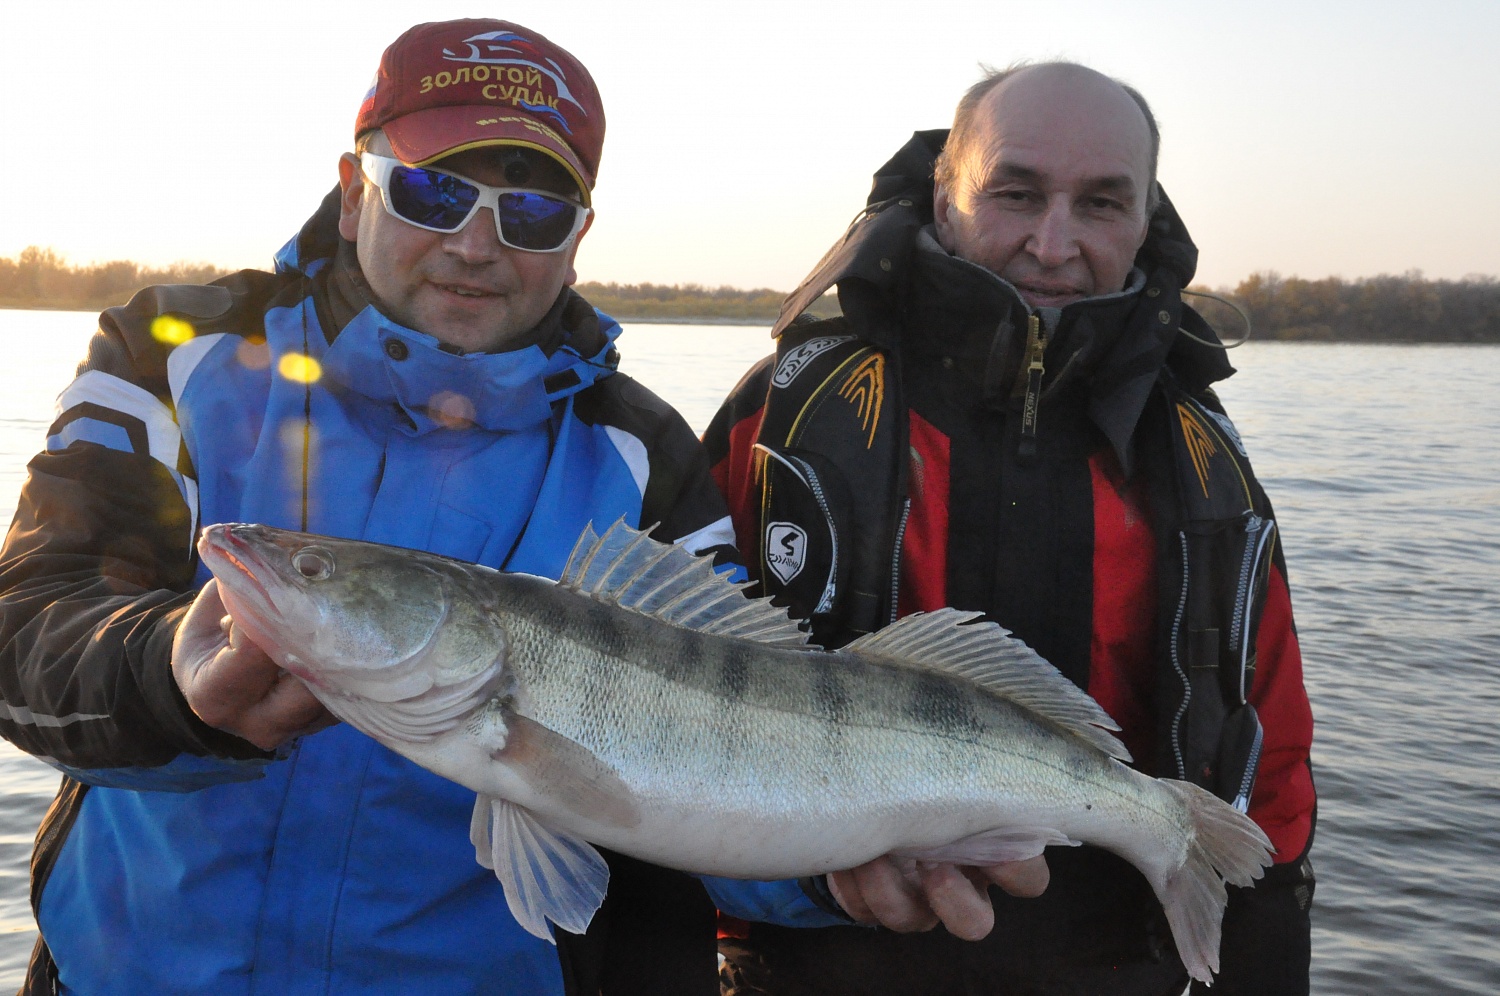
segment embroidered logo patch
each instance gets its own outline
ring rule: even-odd
[[[1179,403],[1177,407],[1185,444],[1205,498],[1209,495],[1208,483],[1210,458],[1219,452],[1211,433],[1193,409],[1187,405]]]
[[[884,355],[874,351],[852,371],[839,388],[839,395],[853,406],[866,434],[866,449],[872,448],[879,421],[880,408],[883,402],[884,372]]]
[[[764,556],[767,567],[785,586],[799,575],[805,565],[808,533],[801,527],[791,522],[777,521],[768,524],[764,544]]]
[[[778,363],[771,382],[775,388],[784,388],[790,385],[806,366],[817,356],[842,343],[852,340],[854,336],[830,336],[813,338],[788,352]]]
[[[1210,409],[1204,408],[1203,412],[1212,418],[1242,457],[1249,457],[1236,428],[1227,416]]]

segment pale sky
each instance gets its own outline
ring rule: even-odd
[[[987,65],[1064,56],[1135,84],[1153,105],[1163,131],[1160,177],[1201,247],[1199,281],[1229,286],[1255,271],[1352,278],[1419,269],[1434,279],[1500,271],[1500,0],[1220,2],[1085,0],[694,2],[559,0],[487,4],[250,0],[244,3],[5,0],[0,8],[0,257],[34,244],[54,247],[72,260],[204,261],[226,266],[264,266],[335,182],[337,155],[351,145],[354,115],[384,47],[414,21],[489,15],[521,22],[568,48],[590,68],[602,92],[609,127],[595,203],[599,215],[578,256],[581,279],[794,288],[864,203],[872,173],[917,129],[948,126],[956,99]]]

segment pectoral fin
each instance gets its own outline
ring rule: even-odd
[[[639,806],[629,788],[614,769],[583,746],[508,708],[502,711],[506,735],[504,747],[491,753],[492,758],[505,764],[524,779],[540,794],[544,794],[573,812],[600,823],[626,828],[637,826],[641,819]]]
[[[918,860],[980,866],[1023,860],[1040,855],[1048,845],[1077,846],[1080,842],[1072,839],[1052,828],[1040,827],[1008,827],[974,835],[946,845],[918,850],[902,850],[894,853]]]
[[[603,857],[586,841],[546,828],[524,808],[481,794],[477,799],[471,823],[471,837],[479,864],[494,871],[503,887],[508,906],[518,923],[532,935],[555,944],[547,920],[574,934],[583,934],[604,899],[610,871]]]

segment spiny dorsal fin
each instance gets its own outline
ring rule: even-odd
[[[842,649],[846,652],[886,659],[959,675],[1053,722],[1121,761],[1131,761],[1130,753],[1118,739],[1106,731],[1119,731],[1119,725],[1090,697],[1023,642],[993,622],[970,622],[982,614],[948,608],[910,615],[886,628],[859,638]]]
[[[787,647],[805,647],[807,637],[784,609],[775,607],[765,598],[747,598],[741,590],[747,585],[731,581],[714,571],[711,559],[696,556],[679,546],[659,542],[648,535],[651,530],[637,531],[620,519],[599,537],[590,525],[582,532],[558,584],[583,595],[696,631]]]

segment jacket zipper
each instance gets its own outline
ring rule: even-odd
[[[1255,565],[1260,549],[1257,538],[1265,521],[1250,510],[1245,512],[1245,526],[1246,542],[1238,579],[1236,595],[1230,629],[1230,646],[1240,646],[1241,627],[1244,626],[1247,606],[1246,602]]]
[[[1044,356],[1047,339],[1039,317],[1035,314],[1028,316],[1026,384],[1024,391],[1019,449],[1020,456],[1030,459],[1035,457],[1037,450],[1037,433],[1042,380],[1044,372]]]
[[[1257,723],[1256,733],[1240,784],[1236,795],[1232,803],[1233,807],[1242,813],[1248,813],[1250,798],[1258,768],[1259,759],[1263,746],[1264,732],[1262,727]]]
[[[802,471],[811,492],[828,526],[832,546],[830,572],[826,581],[824,591],[813,613],[822,614],[831,611],[836,593],[836,573],[838,562],[838,536],[833,516],[823,489],[816,473],[807,462],[787,454],[788,459],[793,460]]]
[[[887,625],[896,622],[898,618],[898,606],[901,556],[905,532],[912,502],[908,497],[903,500],[902,509],[898,522],[894,545],[890,563],[890,607]]]
[[[1250,631],[1249,607],[1268,552],[1271,548],[1276,529],[1274,521],[1257,516],[1253,511],[1246,511],[1246,548],[1241,567],[1230,631],[1230,646],[1239,648],[1240,676],[1239,701],[1247,701],[1249,689],[1245,687],[1245,674],[1253,635]]]
[[[1186,533],[1179,532],[1182,571],[1181,588],[1172,624],[1169,645],[1170,658],[1173,668],[1183,685],[1183,695],[1172,721],[1170,740],[1177,767],[1176,778],[1187,779],[1186,768],[1182,747],[1182,722],[1192,700],[1192,687],[1187,673],[1182,664],[1179,652],[1179,646],[1188,597],[1188,588],[1191,581],[1189,570],[1188,543]]]

